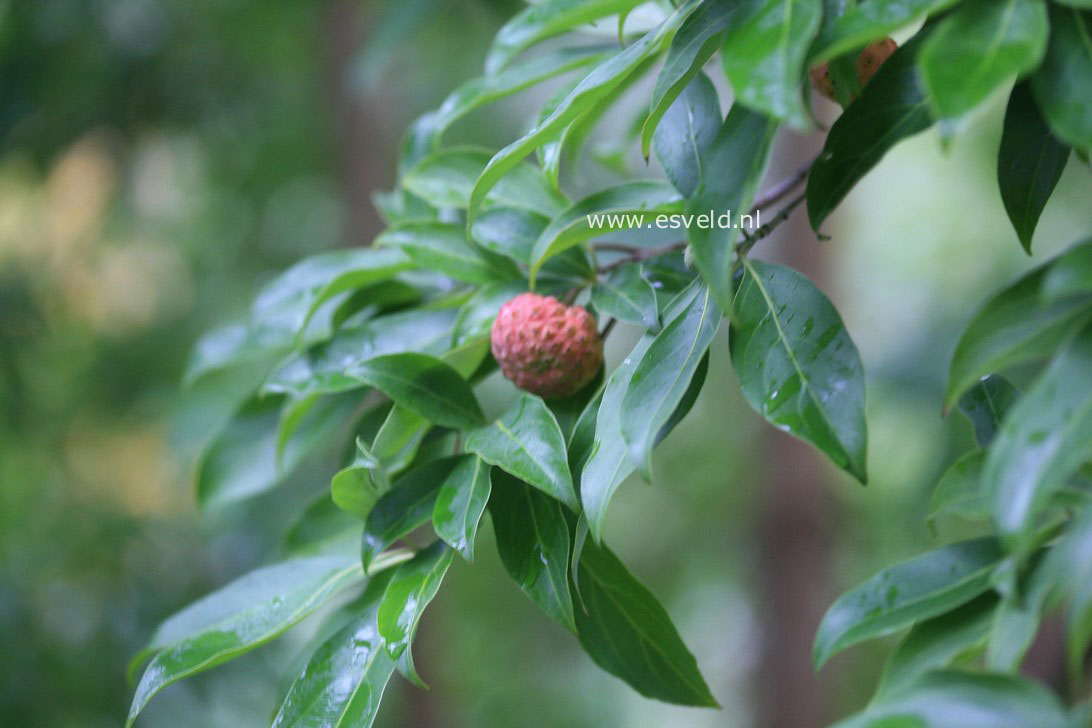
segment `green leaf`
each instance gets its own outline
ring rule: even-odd
[[[423,269],[440,273],[456,280],[474,284],[482,284],[519,277],[514,266],[504,264],[488,256],[467,239],[465,228],[461,225],[436,222],[411,222],[387,229],[374,241],[377,246],[397,248]]]
[[[491,284],[480,287],[463,306],[459,311],[452,334],[453,341],[457,343],[472,341],[480,337],[488,337],[497,314],[504,304],[527,290],[525,281],[512,281],[503,283]]]
[[[468,455],[462,457],[441,484],[433,511],[433,523],[437,535],[462,555],[468,563],[472,563],[474,546],[479,521],[489,499],[491,490],[490,469],[480,458]]]
[[[466,209],[475,182],[490,160],[492,153],[487,150],[469,147],[453,147],[439,150],[425,157],[408,172],[401,182],[405,188],[438,208]],[[487,199],[492,203],[500,206],[526,209],[546,215],[554,215],[566,206],[565,198],[551,186],[540,170],[529,164],[520,164],[515,167],[493,187]]]
[[[580,508],[568,466],[565,440],[554,415],[539,397],[523,393],[511,408],[492,424],[467,433],[464,449],[477,454],[486,462],[497,466],[571,507],[575,511]]]
[[[1051,4],[1049,10],[1051,34],[1047,52],[1042,64],[1031,78],[1032,89],[1045,118],[1056,137],[1067,144],[1086,151],[1092,150],[1092,11]]]
[[[580,474],[584,467],[592,450],[595,437],[597,416],[603,400],[606,384],[602,382],[597,388],[595,395],[589,400],[575,421],[567,443],[570,471],[575,475]],[[586,498],[584,488],[580,486],[582,499]]]
[[[693,407],[703,387],[708,371],[710,353],[707,351],[698,364],[690,383],[679,403],[666,422],[660,429],[656,435],[653,446],[657,445],[683,420]]]
[[[1047,302],[1059,301],[1070,296],[1092,296],[1092,237],[1073,246],[1053,261],[1042,283],[1042,297]]]
[[[807,184],[807,208],[812,227],[816,230],[852,189],[883,157],[897,143],[928,128],[933,122],[928,110],[915,61],[919,46],[926,37],[928,27],[895,52],[880,68],[872,79],[862,90],[860,97],[845,110],[832,127],[825,142],[823,151],[812,167]],[[858,6],[856,13],[863,8],[885,3],[869,2]]]
[[[1066,337],[1082,325],[1092,311],[1092,301],[1074,297],[1052,302],[1043,301],[1044,281],[1050,270],[1049,263],[1030,272],[986,301],[976,313],[962,335],[956,347],[949,370],[947,389],[945,395],[945,408],[949,409],[964,393],[984,376],[1013,366],[1048,357]]]
[[[568,575],[570,548],[570,534],[564,511],[560,503],[505,472],[498,470],[493,473],[494,487],[488,502],[501,560],[511,577],[542,611],[570,631],[576,632]]]
[[[698,5],[694,0],[688,0],[656,28],[591,71],[556,108],[549,116],[521,138],[504,148],[493,157],[479,178],[470,197],[468,216],[471,223],[492,187],[505,175],[536,148],[553,139],[570,123],[599,104],[620,84],[661,50],[666,41],[671,37],[685,18]],[[540,3],[527,11],[538,9],[545,12],[547,6]]]
[[[698,73],[667,109],[656,129],[652,142],[656,157],[672,185],[685,196],[690,196],[698,186],[701,176],[701,153],[716,137],[722,121],[719,99],[715,88],[705,73]]]
[[[743,277],[734,300],[730,342],[732,362],[747,401],[772,424],[815,445],[837,464],[863,482],[867,482],[866,463],[865,387],[863,369],[858,352],[834,306],[808,279],[789,268],[745,259]]]
[[[1088,647],[1092,640],[1092,509],[1086,509],[1074,521],[1069,531],[1052,550],[1047,563],[1053,577],[1061,583],[1069,585],[1070,599],[1066,629],[1066,640],[1068,669],[1074,685],[1081,684],[1084,674]]]
[[[464,378],[451,366],[438,359],[422,354],[404,353],[376,357],[352,368],[351,375],[383,392],[398,404],[435,424],[456,429],[467,429],[478,426],[484,418],[474,394]]]
[[[349,607],[352,615],[345,625],[321,644],[310,657],[291,685],[273,722],[273,728],[288,728],[298,726],[323,726],[327,728],[369,728],[375,719],[385,687],[394,671],[394,665],[386,651],[378,631],[377,614],[379,602],[388,583],[389,571],[370,580],[363,596]]]
[[[577,421],[583,413],[589,401],[597,396],[602,389],[605,378],[605,367],[600,367],[594,377],[578,391],[566,397],[552,399],[546,403],[557,420],[562,433],[568,443]],[[572,463],[571,452],[569,459]],[[570,472],[575,474],[570,467]]]
[[[641,0],[544,0],[526,8],[506,23],[495,36],[485,62],[485,69],[488,76],[496,75],[524,50],[543,40],[588,23],[616,14],[625,13],[640,4]]]
[[[1074,724],[1055,695],[1037,683],[1021,677],[956,671],[930,672],[887,700],[869,707],[864,712],[834,724],[835,728],[1027,728],[1073,728]]]
[[[1037,105],[1029,81],[1015,84],[1007,106],[998,160],[998,176],[1001,195],[1008,215],[1025,250],[1030,253],[1033,234],[1040,216],[1064,170],[1071,149],[1057,140],[1051,132]]]
[[[992,627],[998,603],[996,595],[986,594],[955,609],[914,625],[888,658],[875,693],[873,703],[881,703],[890,696],[898,694],[914,684],[917,680],[930,671],[950,666],[956,661],[983,648]]]
[[[507,208],[492,208],[482,212],[475,220],[471,229],[471,237],[483,248],[495,254],[504,256],[524,266],[530,266],[532,249],[551,219],[530,211]],[[537,278],[556,278],[563,282],[586,281],[594,278],[595,273],[583,250],[572,248],[552,258],[544,264]]]
[[[335,505],[344,512],[351,514],[361,520],[367,519],[386,484],[386,479],[382,464],[372,453],[365,448],[363,442],[358,438],[356,455],[352,463],[335,474],[331,481],[331,497]]]
[[[959,409],[970,421],[974,428],[976,441],[980,447],[987,447],[994,437],[1006,412],[1019,397],[1019,392],[1004,378],[994,373],[984,377],[959,399]]]
[[[751,8],[744,19],[729,30],[722,49],[723,67],[738,103],[788,123],[797,129],[805,130],[811,127],[809,115],[803,102],[803,85],[805,62],[809,46],[819,30],[823,9],[820,0],[760,0],[757,4],[751,0]]]
[[[667,613],[653,595],[633,577],[615,555],[605,547],[586,541],[577,566],[580,600],[575,609],[577,633],[582,646],[597,665],[626,682],[642,695],[674,704],[708,707],[718,706],[699,671],[696,660],[686,647]]]
[[[399,539],[431,521],[440,488],[459,462],[459,458],[449,457],[427,463],[409,472],[396,481],[392,487],[380,497],[368,514],[363,534],[362,549],[362,562],[367,570],[375,557]]]
[[[1014,593],[1006,594],[997,609],[986,652],[985,664],[988,671],[1017,673],[1038,632],[1044,611],[1060,596],[1060,585],[1070,583],[1071,574],[1059,575],[1049,562],[1054,554],[1042,549],[1019,577],[1018,587]]]
[[[632,262],[615,269],[603,280],[593,286],[591,293],[591,303],[598,312],[624,322],[636,324],[650,330],[657,330],[659,326],[659,316],[656,298],[656,293],[651,284],[643,275],[641,266]]]
[[[990,517],[990,503],[981,483],[981,473],[985,457],[985,451],[978,450],[966,454],[953,463],[943,475],[935,488],[927,521],[932,529],[938,517],[945,515],[956,515],[969,520],[980,520]]]
[[[717,216],[727,212],[736,217],[749,210],[766,169],[776,124],[765,117],[739,106],[732,107],[714,141],[701,153],[702,179],[692,198],[685,207],[688,215],[710,214]],[[686,230],[695,262],[711,290],[717,303],[723,311],[731,311],[734,287],[732,281],[735,259],[734,245],[741,233],[737,228],[727,229],[714,226],[702,227],[692,225]]]
[[[855,4],[831,23],[825,23],[810,52],[809,66],[829,60],[889,35],[894,31],[908,25],[925,16],[935,14],[954,4],[959,0],[871,0]]]
[[[622,434],[629,447],[630,458],[646,480],[651,480],[651,453],[658,433],[668,422],[687,392],[697,369],[718,330],[723,314],[714,301],[708,288],[702,286],[692,302],[658,334],[634,370],[622,400],[620,414]]]
[[[149,700],[163,688],[179,680],[228,661],[273,639],[311,613],[339,591],[361,580],[363,575],[360,565],[355,559],[316,557],[289,561],[254,571],[196,602],[167,620],[158,628],[150,643],[130,664],[130,674],[153,650],[157,653],[147,667],[135,693],[126,724],[130,726]]]
[[[709,0],[700,5],[682,24],[672,40],[652,94],[649,113],[641,130],[642,153],[647,160],[656,128],[668,109],[683,92],[721,45],[724,31],[740,18],[748,3],[735,0]]]
[[[424,610],[435,596],[448,569],[452,563],[454,552],[442,541],[438,540],[396,569],[379,606],[377,620],[380,635],[385,643],[387,651],[401,673],[418,686],[426,687],[413,666],[411,645]]]
[[[1092,328],[1084,328],[1056,357],[1006,417],[987,456],[982,475],[985,488],[992,495],[994,521],[1001,536],[1014,548],[1027,549],[1040,513],[1055,492],[1061,489],[1082,464],[1092,458]]]
[[[659,182],[646,180],[627,182],[591,195],[577,202],[554,217],[540,235],[531,253],[531,281],[533,285],[538,271],[546,260],[591,238],[602,235],[605,231],[638,228],[650,228],[658,214],[681,211],[682,207],[678,194],[672,186]]]
[[[1040,63],[1046,50],[1049,31],[1044,0],[968,0],[939,22],[931,35],[921,47],[917,61],[927,101],[935,117],[942,121],[942,127],[951,125],[987,99],[995,90],[1030,72]]]
[[[1002,556],[999,546],[991,537],[955,543],[927,553],[884,570],[839,597],[824,615],[816,636],[813,653],[815,665],[820,667],[833,655],[854,644],[886,635],[949,611],[971,600],[989,589],[991,572]]]
[[[283,535],[282,542],[283,550],[288,556],[319,555],[343,543],[354,547],[359,535],[360,523],[334,503],[329,492],[320,492],[317,497],[308,503],[289,524]]]

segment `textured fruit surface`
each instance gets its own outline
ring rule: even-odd
[[[519,388],[546,398],[558,398],[573,394],[595,377],[603,362],[603,347],[593,316],[582,307],[568,306],[554,298],[525,292],[509,301],[500,309],[491,331],[491,350],[504,375]]]
[[[898,44],[889,37],[868,45],[860,52],[855,61],[855,69],[859,83],[862,88],[871,80],[882,65],[897,49]],[[827,63],[823,63],[810,70],[809,74],[813,88],[821,95],[833,101],[838,101]]]

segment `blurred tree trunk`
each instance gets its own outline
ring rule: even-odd
[[[758,441],[765,467],[759,517],[756,524],[760,650],[757,678],[757,724],[765,728],[812,728],[828,724],[831,710],[826,699],[830,679],[820,680],[812,668],[811,649],[815,631],[826,605],[829,579],[832,505],[822,456],[809,445],[771,427],[765,427]],[[802,272],[822,287],[824,248],[810,228],[803,205],[766,243],[760,243],[757,252],[763,258],[774,258]],[[784,179],[818,153],[822,138],[782,135],[776,148],[781,152],[768,179]],[[779,206],[761,212],[767,220],[775,214]]]

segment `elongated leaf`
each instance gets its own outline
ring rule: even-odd
[[[536,242],[551,219],[530,211],[511,208],[492,208],[482,212],[476,219],[471,229],[471,237],[483,248],[495,254],[504,256],[524,266],[530,266],[532,251]],[[586,281],[594,278],[595,274],[587,257],[580,248],[571,248],[545,262],[537,279],[559,279],[563,282]]]
[[[949,408],[982,377],[1015,365],[1045,358],[1092,313],[1092,302],[1079,298],[1069,298],[1051,303],[1043,301],[1044,280],[1051,268],[1049,263],[1030,272],[986,301],[974,316],[957,344],[949,370],[944,407]]]
[[[352,368],[351,375],[381,390],[398,404],[428,420],[444,427],[467,429],[479,425],[484,419],[475,396],[463,377],[451,366],[436,358],[421,354],[405,353],[376,357]]]
[[[931,526],[941,515],[956,515],[969,520],[987,519],[990,514],[990,502],[982,484],[981,473],[985,458],[985,451],[977,450],[966,454],[953,463],[940,479],[934,491],[928,520]]]
[[[1092,237],[1073,246],[1057,258],[1051,265],[1042,283],[1042,298],[1048,302],[1059,301],[1069,297],[1092,296]]]
[[[437,535],[463,556],[467,562],[473,562],[473,549],[479,522],[489,499],[491,490],[490,469],[479,457],[463,456],[441,484],[433,511],[433,523]]]
[[[195,603],[164,622],[153,636],[150,644],[134,659],[131,670],[152,651],[157,651],[137,687],[126,724],[131,725],[148,701],[163,688],[181,679],[223,663],[249,651],[274,638],[304,618],[337,592],[362,579],[363,573],[356,559],[317,557],[291,561],[254,571]]]
[[[834,728],[892,728],[906,726],[939,728],[1072,728],[1074,724],[1055,695],[1040,685],[1022,677],[953,671],[939,671],[926,674],[898,694],[869,708],[862,713],[835,724]]]
[[[592,304],[598,312],[624,322],[636,324],[650,330],[658,330],[659,316],[656,299],[656,293],[651,284],[643,275],[641,267],[637,264],[631,263],[617,268],[592,288],[591,297]]]
[[[380,635],[385,643],[386,649],[400,672],[418,686],[426,687],[414,668],[412,658],[411,645],[424,610],[435,596],[448,569],[452,563],[454,552],[443,542],[438,540],[418,553],[413,559],[399,566],[392,576],[378,609],[377,621]]]
[[[521,138],[504,148],[494,156],[478,180],[470,197],[468,223],[472,222],[489,191],[500,179],[536,148],[556,137],[567,125],[600,102],[659,51],[697,4],[694,0],[688,0],[655,29],[591,71],[556,108],[550,116]],[[534,8],[546,9],[541,3]]]
[[[948,545],[882,571],[838,598],[825,614],[818,629],[813,652],[814,661],[817,667],[845,648],[863,641],[886,635],[918,622],[949,611],[985,592],[990,586],[990,573],[1002,557],[999,545],[990,537]]]
[[[863,89],[858,100],[851,104],[833,125],[825,142],[823,152],[812,167],[807,184],[807,208],[812,227],[816,230],[859,181],[871,170],[896,143],[928,128],[933,122],[927,108],[915,60],[918,49],[927,34],[927,28],[891,55]],[[886,3],[869,2],[859,5],[856,10]]]
[[[689,306],[658,334],[633,372],[621,404],[622,435],[629,447],[630,458],[646,480],[651,480],[651,452],[658,434],[667,423],[685,395],[698,367],[718,330],[723,314],[714,301],[708,288],[702,287]]]
[[[701,180],[701,156],[706,147],[715,139],[722,122],[720,104],[715,87],[705,74],[699,72],[667,109],[656,129],[652,142],[656,157],[668,178],[677,190],[685,196],[691,196]]]
[[[335,505],[344,512],[351,514],[362,520],[366,520],[371,512],[382,491],[386,489],[387,481],[382,462],[363,446],[363,442],[358,439],[356,455],[352,463],[336,473],[331,480],[331,497]]]
[[[508,21],[497,34],[490,48],[485,64],[486,75],[491,76],[497,74],[525,49],[540,41],[585,24],[619,13],[625,14],[642,0],[545,0],[528,7]]]
[[[321,492],[300,511],[285,530],[282,539],[283,552],[289,557],[320,555],[332,552],[334,548],[344,545],[350,549],[354,548],[359,537],[360,522],[335,505],[329,493]]]
[[[881,702],[891,695],[895,695],[904,690],[930,671],[951,666],[958,659],[983,648],[992,627],[998,603],[996,596],[987,594],[951,611],[915,625],[888,658],[876,690],[874,702]]]
[[[737,0],[709,0],[700,5],[682,24],[672,40],[652,94],[649,113],[641,130],[642,153],[648,159],[655,131],[668,109],[690,84],[721,44],[723,33],[744,15],[750,3]]]
[[[1039,513],[1052,496],[1083,463],[1092,459],[1092,328],[1085,328],[1058,355],[1006,418],[986,459],[982,476],[985,487],[992,496],[994,521],[1001,535],[1015,548],[1024,549],[1028,546]]]
[[[1047,122],[1054,133],[1064,143],[1086,151],[1092,149],[1092,41],[1092,9],[1080,10],[1076,7],[1064,7],[1051,3],[1049,10],[1051,33],[1047,52],[1042,64],[1031,79],[1032,89]]]
[[[917,60],[928,103],[934,115],[943,122],[942,127],[949,126],[980,104],[998,88],[1032,71],[1041,61],[1047,46],[1048,26],[1046,6],[1043,0],[969,0],[938,23],[934,32],[922,46]]]
[[[809,64],[813,65],[836,57],[886,36],[901,27],[907,26],[924,16],[935,14],[954,4],[959,0],[871,0],[855,4],[831,23],[824,23],[820,34],[813,44],[809,56]]]
[[[457,464],[459,459],[450,457],[427,463],[409,472],[396,481],[392,488],[382,495],[368,514],[363,534],[362,559],[365,569],[369,568],[373,558],[399,539],[432,520],[433,512],[440,489]]]
[[[563,508],[557,500],[550,498],[518,479],[500,470],[494,470],[494,488],[489,500],[489,507],[501,560],[510,576],[543,612],[572,632],[576,631],[568,574],[570,551],[570,535]]]
[[[555,417],[539,397],[522,393],[514,406],[492,424],[467,433],[465,449],[478,455],[487,462],[497,466],[523,480],[576,510],[580,508],[568,466],[565,440]]]
[[[318,647],[291,685],[273,722],[273,728],[295,728],[305,726],[322,726],[326,728],[369,728],[375,719],[384,690],[395,667],[384,647],[377,626],[377,611],[391,571],[370,580],[364,595],[351,606],[354,615],[343,627]]]
[[[746,17],[731,27],[724,41],[722,52],[723,67],[738,103],[788,123],[800,130],[810,128],[811,122],[803,101],[804,66],[809,46],[819,30],[823,8],[820,0],[750,0],[739,5],[752,5]]]
[[[689,215],[712,214],[716,216],[726,212],[736,217],[749,210],[766,169],[776,124],[765,117],[739,106],[732,107],[714,141],[701,154],[702,181],[685,208]],[[718,305],[724,311],[731,311],[734,288],[731,280],[735,255],[734,246],[740,235],[738,228],[726,229],[710,226],[706,228],[691,226],[686,230],[695,262],[709,286]]]
[[[832,303],[808,280],[791,269],[746,259],[744,263],[744,274],[735,297],[730,341],[733,364],[743,392],[749,403],[772,424],[814,444],[837,464],[863,482],[867,482],[864,373],[859,355]]]
[[[436,207],[466,209],[475,182],[490,160],[492,153],[487,150],[469,147],[454,147],[439,150],[424,158],[408,171],[402,182],[405,188]],[[493,187],[487,199],[497,205],[514,208],[523,208],[547,215],[554,215],[566,206],[565,198],[553,188],[538,169],[529,164],[519,164]]]
[[[535,275],[546,260],[591,238],[610,230],[652,227],[657,214],[681,211],[682,207],[678,194],[670,185],[654,181],[634,181],[624,183],[594,194],[574,204],[556,216],[539,236],[531,253],[531,272],[533,285]]]
[[[970,421],[974,427],[976,440],[981,448],[987,447],[994,437],[1005,414],[1019,396],[1019,392],[1004,378],[994,373],[983,378],[959,399],[959,409]]]
[[[671,703],[696,706],[717,707],[716,702],[700,673],[695,658],[686,647],[667,613],[651,593],[633,577],[613,553],[604,547],[589,541],[584,543],[577,569],[580,599],[575,611],[578,637],[584,649],[601,668],[625,681],[642,695]]]
[[[517,278],[518,274],[514,266],[491,258],[467,239],[465,228],[461,225],[436,222],[410,222],[384,231],[375,241],[376,246],[397,248],[424,269],[440,273],[460,281],[481,284]]]

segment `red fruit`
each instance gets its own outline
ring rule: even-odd
[[[892,38],[888,37],[868,45],[860,52],[855,61],[855,69],[861,89],[871,80],[882,65],[898,48],[897,44]],[[838,101],[835,92],[827,63],[823,63],[810,70],[809,74],[813,88],[821,95],[833,101]]]
[[[509,301],[500,309],[491,331],[491,350],[504,375],[519,388],[546,398],[559,398],[573,394],[593,379],[603,364],[603,346],[593,316],[582,307],[565,305],[556,299],[531,293],[524,293]]]

